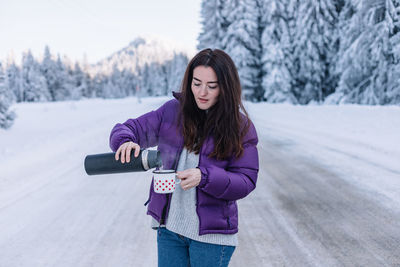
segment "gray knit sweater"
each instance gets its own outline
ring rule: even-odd
[[[192,188],[186,191],[184,191],[178,184],[172,196],[166,227],[169,230],[181,235],[197,241],[221,245],[238,246],[238,241],[237,234],[208,234],[200,236],[199,233],[199,220],[196,211],[196,188]],[[179,171],[191,168],[194,168],[198,166],[199,156],[192,152],[190,153],[184,148],[180,156],[177,169]],[[158,226],[158,223],[153,218],[152,227]]]

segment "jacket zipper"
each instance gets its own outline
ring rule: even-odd
[[[226,200],[226,213],[225,213],[227,217],[226,218],[228,226],[228,229],[231,229],[231,226],[229,212],[229,202],[230,201]]]
[[[199,195],[198,191],[199,191],[198,187],[196,185],[196,212],[198,217],[199,223],[199,235],[202,233],[200,233],[201,231],[201,221],[198,210],[198,199]],[[202,147],[200,148],[199,157],[198,167],[200,166],[201,162],[201,160],[202,150],[205,142],[204,142]]]

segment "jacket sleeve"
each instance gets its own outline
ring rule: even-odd
[[[257,146],[258,140],[255,128],[252,123],[245,137],[243,142],[244,152],[241,158],[232,158],[229,163],[228,167],[226,169],[218,167],[214,165],[207,167],[198,166],[202,174],[201,181],[199,185],[199,189],[216,198],[227,200],[237,200],[246,197],[249,193],[255,189],[257,180],[259,165]]]
[[[140,145],[141,148],[146,148],[156,146],[158,143],[158,139],[160,127],[162,120],[163,115],[167,106],[168,102],[156,110],[149,112],[135,119],[129,119],[123,123],[119,123],[115,125],[111,132],[109,141],[111,149],[115,152],[119,148],[121,144],[130,141],[134,142]]]

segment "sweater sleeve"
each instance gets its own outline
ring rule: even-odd
[[[229,166],[225,169],[213,165],[206,167],[198,166],[202,174],[201,182],[198,187],[205,192],[219,199],[232,200],[237,200],[243,198],[255,189],[257,180],[259,165],[257,146],[258,140],[255,128],[252,123],[245,137],[243,142],[244,152],[241,158],[233,157],[229,163]]]
[[[115,152],[123,143],[130,141],[134,142],[140,145],[141,148],[146,148],[156,146],[158,143],[158,139],[160,127],[166,107],[170,101],[161,106],[159,109],[149,112],[135,119],[129,119],[123,123],[119,123],[115,125],[111,132],[109,141],[111,149]]]

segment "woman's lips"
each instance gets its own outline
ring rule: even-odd
[[[199,98],[199,102],[201,103],[205,103],[209,101],[206,99]]]

